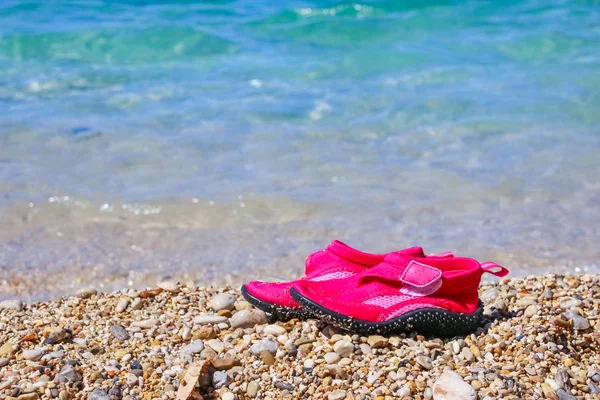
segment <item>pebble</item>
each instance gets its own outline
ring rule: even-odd
[[[249,309],[247,310],[241,310],[234,314],[230,320],[231,326],[233,329],[244,328],[251,328],[257,325],[267,324],[267,319],[266,315],[262,310],[254,309]]]
[[[324,355],[325,362],[328,364],[337,364],[341,359],[340,355],[334,352],[329,352]]]
[[[97,290],[96,290],[92,288],[83,288],[76,291],[76,296],[84,299],[88,298],[97,294]]]
[[[532,304],[527,307],[524,312],[524,316],[528,317],[529,318],[535,315],[539,312],[539,308],[536,304]]]
[[[389,340],[386,338],[381,336],[375,335],[373,335],[368,337],[367,342],[371,347],[372,348],[382,348],[387,347]]]
[[[235,309],[236,298],[233,294],[227,293],[216,294],[206,305],[216,311],[225,310],[229,310],[231,311]]]
[[[277,337],[278,336],[285,334],[287,332],[285,328],[281,326],[277,325],[268,325],[264,327],[263,332],[265,334],[269,334]]]
[[[236,366],[240,366],[242,362],[238,359],[233,357],[225,357],[223,358],[217,358],[212,360],[212,364],[215,369],[219,371],[228,370]]]
[[[361,343],[359,346],[360,349],[362,353],[366,355],[371,354],[372,354],[372,351],[371,346],[366,343]]]
[[[254,355],[260,355],[263,351],[267,351],[273,354],[277,352],[278,347],[279,347],[277,342],[270,338],[265,338],[253,344],[250,349]]]
[[[59,375],[62,377],[67,381],[70,382],[78,382],[82,380],[82,376],[72,365],[68,364],[61,369]]]
[[[5,301],[0,301],[0,310],[5,309],[15,310],[18,311],[22,311],[24,305],[22,301],[18,300],[3,300]]]
[[[433,386],[433,400],[477,400],[477,394],[474,388],[463,380],[463,378],[458,374],[452,371],[444,371],[440,377],[435,382]]]
[[[433,367],[431,358],[427,356],[421,355],[420,355],[415,358],[417,364],[418,364],[424,369],[428,370],[432,368]]]
[[[228,321],[228,318],[223,316],[211,315],[199,315],[194,318],[193,323],[197,325],[212,324],[217,324],[219,323]]]
[[[578,330],[586,330],[590,328],[590,324],[588,320],[585,318],[581,316],[575,311],[574,311],[570,309],[565,312],[565,316],[570,319],[573,323],[573,329]]]
[[[570,394],[563,389],[559,389],[559,390],[555,391],[559,398],[559,400],[577,400],[577,397],[574,396]]]
[[[126,341],[130,339],[130,336],[128,332],[122,326],[118,325],[112,325],[109,329],[110,334],[114,337],[121,342],[122,342]]]
[[[8,364],[10,361],[10,359],[8,358],[0,358],[0,367],[4,367],[4,366],[8,365]]]
[[[157,325],[159,321],[156,319],[149,319],[145,320],[137,321],[132,322],[131,326],[140,328],[145,329],[149,329]]]
[[[181,349],[181,353],[191,355],[199,353],[204,349],[204,344],[202,340],[196,340],[191,343],[185,346]]]
[[[206,342],[208,346],[216,352],[219,353],[223,352],[225,349],[225,345],[221,340],[217,339],[211,339]]]
[[[498,289],[494,288],[491,288],[487,290],[480,294],[480,300],[484,303],[493,303],[500,295],[500,293]]]
[[[221,397],[222,400],[235,400],[235,395],[233,393],[229,392],[225,392]]]
[[[328,400],[343,400],[345,399],[347,395],[345,390],[335,390],[328,395]]]
[[[111,400],[110,396],[104,391],[100,389],[96,388],[97,389],[94,389],[90,395],[89,394],[88,400]]]
[[[8,342],[7,342],[0,346],[0,356],[4,356],[11,355],[16,349],[12,343]]]
[[[125,311],[130,303],[130,299],[128,297],[124,297],[122,298],[121,298],[115,309],[117,313],[120,313]]]
[[[226,372],[220,371],[215,371],[213,375],[212,381],[215,388],[216,389],[218,389],[228,384],[229,380],[229,377]]]
[[[23,351],[22,355],[25,360],[32,361],[39,361],[42,357],[44,353],[42,349],[35,349],[31,350],[27,350]]]
[[[261,360],[267,365],[274,365],[275,363],[275,359],[272,353],[268,351],[265,350],[260,353]]]
[[[255,381],[253,381],[249,383],[247,387],[246,394],[251,397],[256,397],[257,394],[260,389],[260,385]]]
[[[341,357],[347,357],[351,355],[354,351],[354,345],[351,343],[345,340],[339,340],[334,344],[333,348],[335,352],[336,353]]]
[[[157,286],[165,291],[173,293],[176,293],[180,291],[180,287],[179,286],[176,282],[170,281],[164,281],[160,283]]]

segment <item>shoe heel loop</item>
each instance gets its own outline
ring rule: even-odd
[[[495,276],[500,277],[504,277],[508,275],[509,274],[509,270],[504,267],[497,264],[493,262],[485,262],[481,264],[481,267],[485,273],[489,273]]]

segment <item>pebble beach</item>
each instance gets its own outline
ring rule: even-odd
[[[92,289],[82,289],[60,300],[27,304],[17,299],[0,302],[0,399],[15,400],[57,399],[126,400],[141,399],[325,399],[329,400],[448,399],[590,399],[600,397],[599,314],[600,275],[548,275],[482,283],[479,294],[486,305],[485,318],[480,329],[471,335],[451,338],[424,337],[417,333],[390,337],[374,336],[365,337],[338,329],[315,320],[269,321],[268,316],[245,302],[237,288],[190,287],[165,281],[147,290],[126,290],[105,294]]]

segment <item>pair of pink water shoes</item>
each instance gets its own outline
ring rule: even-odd
[[[306,261],[305,276],[298,280],[286,282],[249,282],[241,288],[244,297],[252,304],[279,319],[285,320],[295,318],[316,318],[345,329],[363,334],[388,334],[415,331],[426,334],[437,334],[447,336],[470,333],[480,326],[483,306],[477,293],[482,274],[489,273],[502,278],[508,274],[508,269],[491,262],[480,263],[472,258],[456,257],[449,252],[443,254],[426,256],[421,247],[413,247],[385,254],[369,254],[355,249],[339,241],[334,241],[325,249],[311,254]]]

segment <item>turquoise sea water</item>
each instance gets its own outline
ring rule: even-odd
[[[169,276],[180,279],[219,280],[227,274],[285,278],[300,274],[304,257],[336,237],[366,250],[383,251],[419,243],[431,251],[448,250],[502,262],[519,274],[559,271],[598,271],[600,218],[600,2],[591,0],[447,1],[303,1],[130,1],[0,0],[0,225],[0,269],[8,285],[16,283],[35,298],[59,294],[43,279],[70,276],[73,285],[143,283]]]

